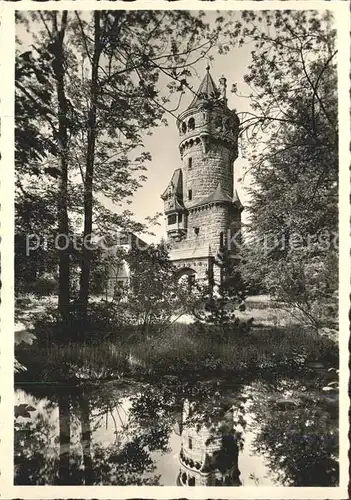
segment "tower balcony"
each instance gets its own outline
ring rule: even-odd
[[[233,141],[237,139],[239,128],[239,120],[235,112],[228,109],[219,108],[211,111],[211,113],[203,111],[198,111],[191,110],[184,113],[185,115],[190,114],[190,117],[186,116],[181,116],[182,120],[178,121],[178,126],[180,137],[180,146],[185,140],[194,139],[198,136],[205,134],[221,137],[225,137],[229,140]]]
[[[176,225],[176,224],[172,226],[167,228],[167,235],[173,239],[178,240],[179,240],[185,237],[187,233],[187,228],[186,228],[182,225]]]
[[[167,235],[173,239],[181,239],[186,236],[187,230],[187,222],[185,214],[181,213],[174,213],[168,215],[167,220]]]
[[[182,158],[186,152],[195,148],[201,144],[203,153],[206,153],[210,146],[210,142],[220,143],[230,149],[236,150],[239,131],[239,122],[235,113],[229,110],[218,109],[220,110],[214,110],[211,114],[205,113],[192,113],[192,117],[185,119],[179,125],[180,135],[179,150]]]

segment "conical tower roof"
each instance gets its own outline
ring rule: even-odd
[[[166,199],[168,195],[169,187],[171,184],[172,186],[173,195],[174,194],[178,197],[182,198],[183,194],[183,183],[182,170],[180,169],[176,169],[173,174],[171,180],[166,189],[161,196],[162,199]]]
[[[208,65],[206,69],[206,74],[200,85],[198,90],[188,109],[196,107],[199,103],[205,99],[217,99],[219,96],[219,92],[213,79],[210,73],[210,68]]]
[[[214,191],[210,195],[203,198],[199,200],[195,201],[190,205],[187,206],[191,207],[203,205],[210,203],[217,202],[223,202],[232,203],[232,199],[223,189],[221,183],[219,183]]]
[[[240,198],[239,198],[237,190],[235,189],[233,198],[233,202],[241,212],[244,208],[244,207],[241,202]]]
[[[223,190],[221,183],[219,183],[215,191],[209,196],[200,201],[202,202],[200,203],[205,203],[203,204],[214,202],[232,202],[232,200],[230,196]]]

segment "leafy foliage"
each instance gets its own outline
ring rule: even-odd
[[[182,283],[178,282],[174,266],[169,259],[168,252],[164,242],[156,245],[148,245],[141,249],[137,246],[132,247],[125,257],[130,269],[130,286],[124,291],[122,298],[121,311],[124,311],[124,318],[127,323],[137,325],[143,334],[150,334],[155,328],[159,330],[164,328],[171,323],[172,316],[180,317],[191,308],[192,300],[187,288]]]
[[[245,11],[243,15],[243,24],[237,28],[246,40],[253,43],[252,61],[245,81],[254,89],[250,96],[252,111],[243,117],[242,128],[249,141],[247,148],[248,158],[252,165],[249,173],[252,179],[251,198],[245,252],[247,256],[246,276],[261,282],[267,291],[302,313],[306,320],[318,328],[323,321],[319,313],[331,307],[335,318],[335,292],[337,288],[338,166],[338,140],[335,31],[332,27],[331,13],[278,11],[254,13]]]
[[[220,340],[228,339],[233,334],[243,334],[248,332],[251,325],[251,321],[245,323],[239,320],[236,316],[236,311],[245,311],[245,295],[246,289],[241,276],[237,260],[230,249],[224,245],[213,262],[213,267],[217,269],[209,277],[208,284],[204,285],[201,283],[197,283],[198,300],[193,310],[197,322],[213,325],[213,335]],[[194,330],[197,335],[201,332],[201,324],[195,323]],[[213,277],[219,272],[219,276],[218,281]]]
[[[281,382],[277,384],[277,392],[268,403],[267,395],[267,389],[261,389],[259,400],[255,402],[253,409],[263,425],[255,440],[254,446],[257,451],[265,453],[271,468],[276,471],[280,480],[284,485],[291,486],[303,485],[311,487],[319,485],[337,485],[339,480],[339,466],[336,458],[338,450],[337,436],[335,432],[335,424],[338,419],[336,401],[332,398],[320,397],[315,393],[301,393],[297,383],[292,381],[287,388],[287,383]]]

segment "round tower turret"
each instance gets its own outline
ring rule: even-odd
[[[178,116],[177,125],[180,136],[179,146],[182,164],[175,172],[170,183],[162,196],[165,206],[168,241],[171,246],[170,258],[178,266],[178,271],[191,270],[197,280],[208,279],[212,284],[215,279],[221,279],[218,266],[215,266],[215,257],[225,244],[235,252],[232,235],[240,230],[241,213],[243,209],[234,186],[233,164],[238,155],[237,146],[239,131],[239,120],[235,111],[228,108],[226,95],[227,83],[225,76],[220,77],[218,89],[211,76],[208,67],[204,78],[189,107]]]
[[[221,184],[223,191],[231,197],[233,196],[233,164],[237,156],[237,145],[239,129],[239,120],[235,112],[227,108],[226,89],[226,80],[223,76],[220,80],[220,90],[218,90],[210,74],[208,66],[205,77],[188,109],[180,115],[177,124],[180,136],[180,142],[179,147],[183,164],[184,186],[184,202],[186,206],[195,204],[215,191],[218,185]]]

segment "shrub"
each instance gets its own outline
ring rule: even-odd
[[[252,320],[244,321],[239,320],[239,318],[235,318],[235,319],[232,323],[220,325],[211,325],[197,321],[191,325],[189,325],[189,334],[196,339],[200,340],[207,339],[211,339],[217,342],[228,342],[228,341],[240,338],[245,335],[249,332],[252,324]]]
[[[169,374],[197,374],[205,376],[212,373],[241,372],[260,370],[271,372],[282,370],[292,371],[309,369],[309,364],[317,361],[321,362],[326,366],[336,366],[338,361],[337,345],[331,340],[318,335],[310,329],[292,327],[276,328],[252,328],[249,334],[242,334],[236,330],[230,330],[225,341],[219,340],[213,326],[196,323],[192,325],[182,325],[176,329],[170,329],[162,335],[156,338],[137,343],[131,346],[131,350],[134,356],[141,361],[140,368],[143,372],[145,366],[150,371],[160,375]]]
[[[49,295],[56,294],[58,290],[58,283],[56,279],[51,275],[47,273],[45,273],[37,279],[33,284],[33,292],[40,296],[45,296]]]
[[[81,311],[74,302],[71,306],[68,324],[63,324],[59,313],[57,309],[54,305],[47,307],[45,311],[41,314],[37,314],[34,326],[40,342],[46,345],[49,343],[66,343],[73,340],[82,341],[89,341],[94,343],[98,343],[107,338],[111,340],[125,342],[135,335],[135,329],[125,324],[123,310],[119,304],[108,303],[104,302],[90,303],[86,315],[83,315]]]

